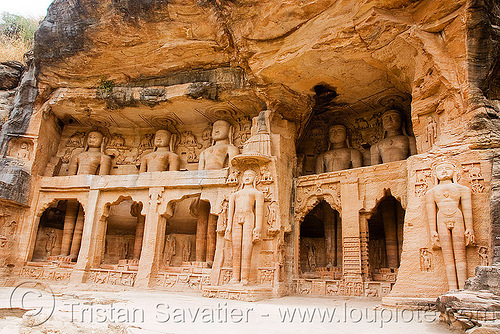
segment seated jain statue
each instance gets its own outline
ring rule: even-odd
[[[103,153],[104,151],[104,137],[102,133],[98,131],[91,131],[88,135],[84,151],[71,159],[68,169],[68,175],[80,175],[84,174],[99,175],[105,175],[109,174],[111,166],[111,157]]]
[[[362,167],[362,156],[360,151],[348,147],[347,134],[347,129],[342,125],[332,125],[329,130],[329,138],[330,146],[328,151],[319,155],[316,161],[316,173],[330,172],[352,168]]]
[[[401,115],[398,110],[388,110],[382,114],[382,125],[384,133],[384,138],[371,147],[371,165],[396,161],[404,160],[410,156],[417,153],[415,138],[407,135],[404,128]]]
[[[248,284],[251,265],[253,243],[261,240],[261,233],[264,216],[264,194],[255,188],[256,172],[250,169],[244,172],[242,179],[241,189],[232,194],[229,201],[229,207],[228,220],[224,238],[232,242],[232,262],[233,269],[231,283],[240,283],[244,285]]]
[[[470,189],[457,183],[457,173],[458,163],[445,160],[439,160],[433,163],[432,169],[434,174],[438,181],[438,184],[427,192],[426,197],[426,205],[430,231],[431,240],[433,248],[441,248],[442,252],[449,289],[451,290],[459,288],[463,290],[467,275],[467,267],[466,246],[471,246],[475,244],[475,238],[473,228],[471,193]]]
[[[201,152],[199,162],[198,170],[212,170],[221,169],[229,166],[229,163],[233,157],[239,154],[238,148],[231,143],[232,135],[232,127],[227,121],[219,120],[213,123],[212,138],[215,142],[215,144]]]
[[[180,157],[172,151],[173,147],[173,136],[168,130],[158,130],[155,135],[154,140],[154,151],[142,157],[140,167],[140,172],[178,171],[180,168]]]

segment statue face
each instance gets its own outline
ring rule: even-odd
[[[342,125],[335,125],[330,128],[329,133],[329,141],[334,144],[340,143],[344,143],[345,142],[347,137],[347,133],[346,128]]]
[[[223,120],[217,120],[213,125],[212,134],[212,138],[217,141],[218,140],[223,140],[228,138],[229,134],[230,124],[227,122]]]
[[[435,171],[436,176],[440,181],[445,180],[452,180],[455,172],[455,167],[451,164],[447,163],[443,163],[441,164],[436,166]]]
[[[171,133],[165,130],[158,130],[155,135],[154,141],[154,145],[157,147],[168,147],[168,146],[170,142]]]
[[[103,136],[101,133],[97,132],[93,131],[95,132],[90,132],[87,139],[87,145],[92,148],[98,148],[101,146],[103,138]]]
[[[251,184],[254,182],[256,175],[256,173],[252,170],[246,170],[243,175],[242,180],[243,184]]]
[[[389,112],[391,113],[387,113],[382,116],[382,123],[383,129],[387,131],[394,130],[400,130],[402,126],[401,117],[397,112]]]

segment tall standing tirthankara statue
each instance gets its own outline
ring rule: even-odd
[[[459,164],[446,160],[439,160],[433,163],[432,170],[439,183],[426,193],[426,203],[430,232],[431,241],[434,248],[442,249],[443,257],[449,289],[463,289],[467,275],[467,268],[466,247],[474,245],[475,240],[472,217],[471,189],[457,183]]]
[[[229,212],[225,238],[232,242],[232,278],[230,283],[241,283],[245,285],[249,283],[249,279],[253,244],[261,239],[262,226],[264,215],[264,197],[263,193],[255,188],[256,172],[252,170],[247,170],[243,173],[241,189],[231,195],[229,202]]]

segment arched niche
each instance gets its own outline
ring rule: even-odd
[[[79,254],[81,244],[84,222],[84,208],[77,199],[58,199],[44,205],[36,217],[37,223],[37,229],[34,247],[31,256],[31,260],[35,262],[55,261],[68,262],[76,262]]]
[[[166,224],[163,248],[163,251],[160,257],[162,268],[189,266],[209,266],[213,263],[215,252],[217,216],[210,213],[211,209],[211,205],[209,201],[200,199],[200,194],[193,194],[184,196],[177,200],[170,201],[167,205]]]
[[[403,241],[403,231],[405,211],[399,201],[394,197],[389,194],[380,200],[372,211],[367,220],[368,232],[368,242],[369,258],[370,275],[373,281],[394,281],[400,265]]]
[[[299,245],[299,258],[297,259],[299,263],[299,271],[302,277],[309,278],[325,278],[340,279],[342,271],[342,227],[340,215],[338,211],[333,209],[326,201],[320,200],[305,216],[303,220],[300,224]]]
[[[143,207],[143,202],[134,201],[132,197],[128,196],[121,196],[114,202],[105,204],[104,213],[101,219],[103,232],[101,240],[97,245],[99,251],[97,253],[99,257],[98,262],[101,268],[117,270],[137,270],[142,248],[142,244],[144,233],[145,217],[142,213]]]

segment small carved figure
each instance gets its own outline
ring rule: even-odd
[[[230,173],[226,181],[226,183],[230,185],[234,185],[238,184],[238,177],[240,173],[240,172],[235,170]]]
[[[406,135],[400,112],[396,110],[388,110],[382,114],[382,125],[384,132],[384,138],[371,147],[371,165],[396,161],[404,160],[410,156],[417,153],[415,138],[410,136]]]
[[[273,179],[272,174],[267,167],[263,167],[261,171],[261,175],[260,182],[263,183],[269,183],[273,182]]]
[[[264,194],[255,188],[256,172],[249,169],[243,173],[241,189],[231,195],[229,202],[229,213],[226,231],[225,238],[232,241],[232,250],[233,264],[232,283],[237,283],[241,281],[243,285],[248,284],[250,271],[253,243],[260,240],[264,215]]]
[[[54,229],[52,228],[50,228],[46,233],[47,237],[45,245],[45,248],[47,256],[48,257],[52,255],[52,251],[55,247],[57,238],[57,235]]]
[[[275,200],[269,205],[268,210],[268,216],[267,220],[268,228],[268,232],[271,236],[279,231],[278,220],[278,204]]]
[[[224,199],[221,204],[221,208],[218,214],[217,227],[217,233],[222,234],[224,234],[227,227],[228,211],[229,203],[227,198],[224,198]]]
[[[349,148],[347,137],[347,129],[342,125],[332,125],[329,130],[329,137],[330,147],[329,151],[319,155],[316,161],[316,173],[322,173],[360,167],[362,166],[362,153],[355,149]]]
[[[182,254],[183,262],[189,262],[191,257],[192,245],[192,240],[190,236],[188,236],[185,240],[183,246],[183,250]]]
[[[432,116],[428,116],[427,118],[426,133],[426,141],[427,143],[429,148],[432,148],[437,138],[437,125],[435,120]]]
[[[310,242],[305,243],[305,245],[307,249],[307,257],[308,265],[310,272],[315,272],[316,266],[316,262],[315,247],[312,241],[308,241]]]
[[[488,256],[488,248],[484,246],[480,246],[478,252],[480,257],[481,263],[480,265],[483,266],[487,266],[489,265]]]
[[[163,261],[166,266],[170,266],[172,259],[176,254],[176,241],[175,236],[168,234],[165,238],[164,254]]]
[[[71,147],[82,147],[84,146],[85,138],[85,133],[83,132],[76,132],[69,138],[67,144],[66,142],[66,146]]]
[[[239,154],[238,148],[232,144],[232,126],[227,121],[219,120],[213,124],[212,134],[212,138],[215,142],[215,144],[201,152],[199,159],[199,170],[212,170],[221,169],[229,166],[231,159],[235,156]]]
[[[111,138],[109,146],[112,147],[124,147],[125,145],[125,140],[121,134],[114,134]]]
[[[102,133],[98,131],[93,131],[88,134],[86,147],[84,151],[71,159],[68,169],[68,175],[80,175],[84,174],[97,175],[108,175],[111,167],[111,157],[105,154],[104,153],[104,137]]]
[[[431,254],[427,248],[422,248],[421,250],[420,248],[420,253],[421,269],[423,272],[427,272],[431,271],[432,265]]]
[[[139,147],[142,148],[149,148],[153,147],[154,134],[145,134],[145,135],[141,140]]]
[[[463,289],[467,275],[466,246],[475,244],[475,240],[473,227],[472,214],[471,190],[468,188],[457,183],[457,174],[458,164],[447,160],[437,160],[432,165],[433,172],[439,183],[427,192],[426,197],[426,203],[431,239],[434,248],[441,248],[442,250],[448,283],[451,290],[459,288]]]
[[[16,158],[20,160],[29,161],[30,157],[30,155],[29,144],[26,142],[22,142],[24,143],[21,143],[19,151],[17,153]]]
[[[158,130],[155,135],[154,140],[155,150],[141,158],[140,172],[178,171],[180,168],[180,159],[178,155],[173,152],[173,136],[168,130]]]

